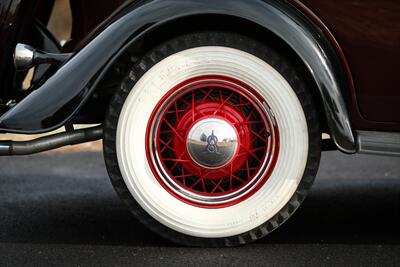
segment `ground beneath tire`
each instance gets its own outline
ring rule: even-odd
[[[206,249],[181,247],[164,240],[146,229],[135,220],[120,202],[113,190],[107,176],[101,152],[76,152],[72,153],[49,153],[28,157],[0,158],[0,266],[61,266],[88,266],[133,265],[138,266],[159,264],[168,265],[228,265],[245,266],[252,265],[275,266],[287,265],[294,266],[348,265],[361,266],[400,266],[400,158],[366,156],[350,156],[334,152],[324,152],[319,174],[308,198],[298,212],[284,225],[265,239],[247,246],[229,249]]]

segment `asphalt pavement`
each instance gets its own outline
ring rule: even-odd
[[[101,152],[49,153],[27,157],[0,158],[0,266],[111,266],[176,265],[213,266],[217,265],[256,266],[400,266],[400,158],[380,157],[362,155],[350,156],[335,152],[327,152],[323,154],[320,171],[308,198],[295,215],[284,225],[267,237],[256,243],[242,247],[226,249],[187,248],[178,246],[153,234],[133,218],[115,194],[108,178]]]

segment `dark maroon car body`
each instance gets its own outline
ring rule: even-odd
[[[305,14],[316,22],[323,29],[328,33],[332,41],[342,53],[343,60],[348,64],[348,73],[351,85],[349,93],[351,98],[348,104],[351,112],[351,118],[352,124],[355,129],[396,131],[400,130],[400,91],[398,79],[400,56],[400,5],[398,1],[390,0],[375,1],[371,0],[361,1],[342,0],[338,1],[317,0],[290,1]],[[16,44],[21,37],[25,21],[35,16],[45,23],[49,18],[51,9],[53,5],[52,1],[22,1],[2,0],[0,4],[0,20],[1,24],[0,33],[0,51],[3,51],[0,55],[0,90],[3,101],[12,96],[12,54]],[[113,11],[122,5],[124,1],[118,0],[104,2],[99,6],[97,1],[71,1],[74,23],[72,34],[72,41],[67,48],[72,51],[79,47],[79,43],[83,42],[97,26],[104,22]]]
[[[364,1],[331,1],[305,0],[304,2],[324,23],[330,30],[340,46],[349,65],[354,88],[352,94],[352,121],[355,127],[363,129],[386,130],[399,130],[400,114],[400,89],[397,82],[398,64],[400,57],[400,6],[398,1],[389,0],[377,1],[370,0]]]

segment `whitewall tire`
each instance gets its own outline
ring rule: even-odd
[[[132,67],[112,101],[105,123],[105,157],[109,173],[117,192],[128,205],[133,213],[147,226],[173,241],[190,245],[237,245],[253,241],[269,233],[289,217],[299,206],[312,182],[318,167],[320,152],[319,127],[311,96],[301,78],[287,60],[269,47],[248,38],[228,33],[212,32],[180,36],[153,49]]]

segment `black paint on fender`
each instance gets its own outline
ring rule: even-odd
[[[355,143],[345,102],[347,83],[343,68],[334,49],[321,30],[312,23],[293,7],[283,1],[262,0],[236,0],[224,1],[202,0],[149,0],[137,5],[128,5],[119,16],[114,16],[114,20],[109,22],[107,27],[89,43],[73,56],[62,66],[39,88],[28,96],[0,118],[0,129],[8,132],[29,133],[45,132],[61,126],[79,110],[90,96],[107,70],[124,50],[128,46],[144,35],[148,34],[159,26],[176,19],[197,15],[222,15],[241,18],[259,25],[267,29],[276,35],[289,45],[303,61],[314,78],[324,103],[327,120],[333,138],[338,148],[347,153],[356,153]]]

